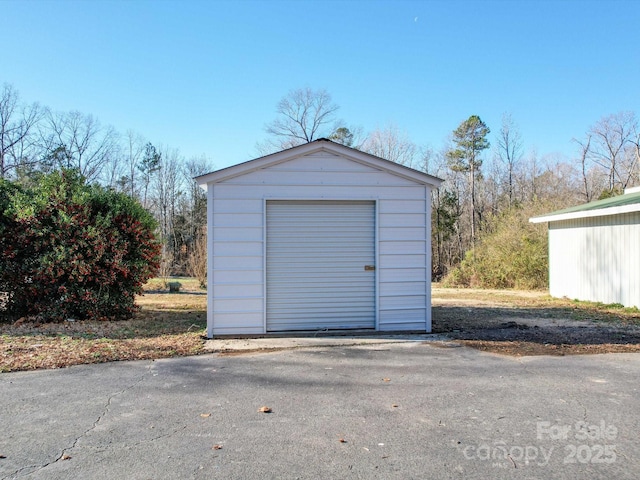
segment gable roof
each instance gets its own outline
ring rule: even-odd
[[[220,182],[266,168],[314,153],[323,152],[334,154],[347,159],[394,175],[437,188],[444,181],[439,178],[376,156],[334,142],[324,138],[272,154],[261,157],[195,177],[196,182],[205,189],[207,184]]]
[[[613,215],[640,211],[640,187],[626,189],[624,194],[611,198],[590,202],[585,204],[564,209],[540,216],[531,218],[529,221],[533,223],[551,222],[574,219],[592,217]]]

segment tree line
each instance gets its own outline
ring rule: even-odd
[[[628,187],[640,184],[640,125],[634,112],[621,112],[606,116],[595,122],[584,135],[573,140],[576,147],[573,157],[540,156],[533,148],[527,151],[516,122],[510,114],[504,114],[497,134],[489,141],[490,128],[476,116],[471,116],[453,131],[450,144],[434,157],[433,173],[446,179],[443,185],[434,195],[434,263],[437,275],[451,274],[448,279],[453,284],[499,287],[544,288],[548,284],[547,235],[545,226],[529,224],[528,218],[542,213],[620,194]]]
[[[440,149],[415,143],[394,124],[364,134],[361,128],[352,126],[337,118],[338,107],[326,90],[306,88],[290,91],[276,106],[277,118],[264,127],[270,138],[256,145],[259,153],[268,153],[325,137],[337,142],[442,178],[444,182],[439,189],[432,192],[432,240],[433,278],[455,285],[507,288],[544,288],[547,284],[547,234],[544,226],[530,224],[527,218],[549,211],[620,194],[628,187],[640,184],[640,125],[635,112],[621,112],[608,115],[598,120],[582,135],[574,137],[575,153],[570,158],[542,155],[526,144],[515,119],[507,111],[495,132],[477,115],[471,115],[457,126],[452,126],[451,135]]]
[[[489,126],[475,113],[452,127],[450,136],[441,148],[416,143],[396,125],[390,125],[367,132],[338,118],[339,107],[325,89],[302,88],[290,91],[277,103],[275,119],[265,125],[266,139],[256,144],[256,156],[268,154],[325,137],[334,141],[442,178],[443,185],[432,193],[432,237],[433,279],[445,279],[452,284],[497,287],[543,288],[547,283],[546,232],[543,226],[530,224],[527,218],[540,213],[622,193],[625,188],[640,184],[640,126],[635,112],[618,112],[599,119],[585,132],[574,139],[575,153],[569,158],[541,154],[526,143],[513,116],[505,112],[500,126]],[[196,274],[205,285],[206,245],[204,227],[206,223],[206,200],[204,192],[194,183],[193,177],[214,170],[210,160],[204,157],[185,159],[177,149],[152,144],[141,135],[131,131],[119,133],[112,127],[103,125],[93,116],[75,111],[56,112],[35,103],[22,102],[16,90],[6,83],[0,93],[0,177],[28,186],[47,173],[63,169],[75,169],[88,180],[136,199],[156,218],[162,245],[161,275]]]
[[[0,178],[28,187],[36,184],[47,174],[65,169],[73,169],[85,178],[88,183],[99,184],[107,189],[126,194],[140,201],[143,207],[153,214],[158,223],[158,234],[162,244],[161,275],[184,274],[198,276],[204,284],[206,250],[206,198],[204,192],[193,182],[193,177],[214,170],[211,161],[205,157],[186,158],[176,149],[166,146],[153,145],[140,134],[130,130],[122,134],[112,127],[104,125],[94,116],[76,111],[56,112],[40,104],[23,102],[14,86],[4,84],[0,93]]]

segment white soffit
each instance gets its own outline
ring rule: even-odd
[[[437,188],[444,180],[428,174],[369,154],[325,139],[321,139],[299,146],[232,166],[194,178],[200,186],[206,189],[207,184],[221,182],[229,179],[273,166],[308,155],[324,151],[364,165],[426,185]]]

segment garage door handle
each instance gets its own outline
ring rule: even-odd
[[[365,265],[364,268],[365,271],[375,271],[375,265]]]

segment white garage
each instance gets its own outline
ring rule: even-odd
[[[313,142],[204,175],[195,179],[208,193],[208,336],[258,334],[277,332],[326,330],[431,331],[431,295],[430,192],[442,182],[438,178],[321,138]]]
[[[549,288],[552,296],[611,304],[615,303],[630,307],[640,307],[640,187],[626,189],[624,195],[576,206],[529,219],[534,223],[549,223]]]

